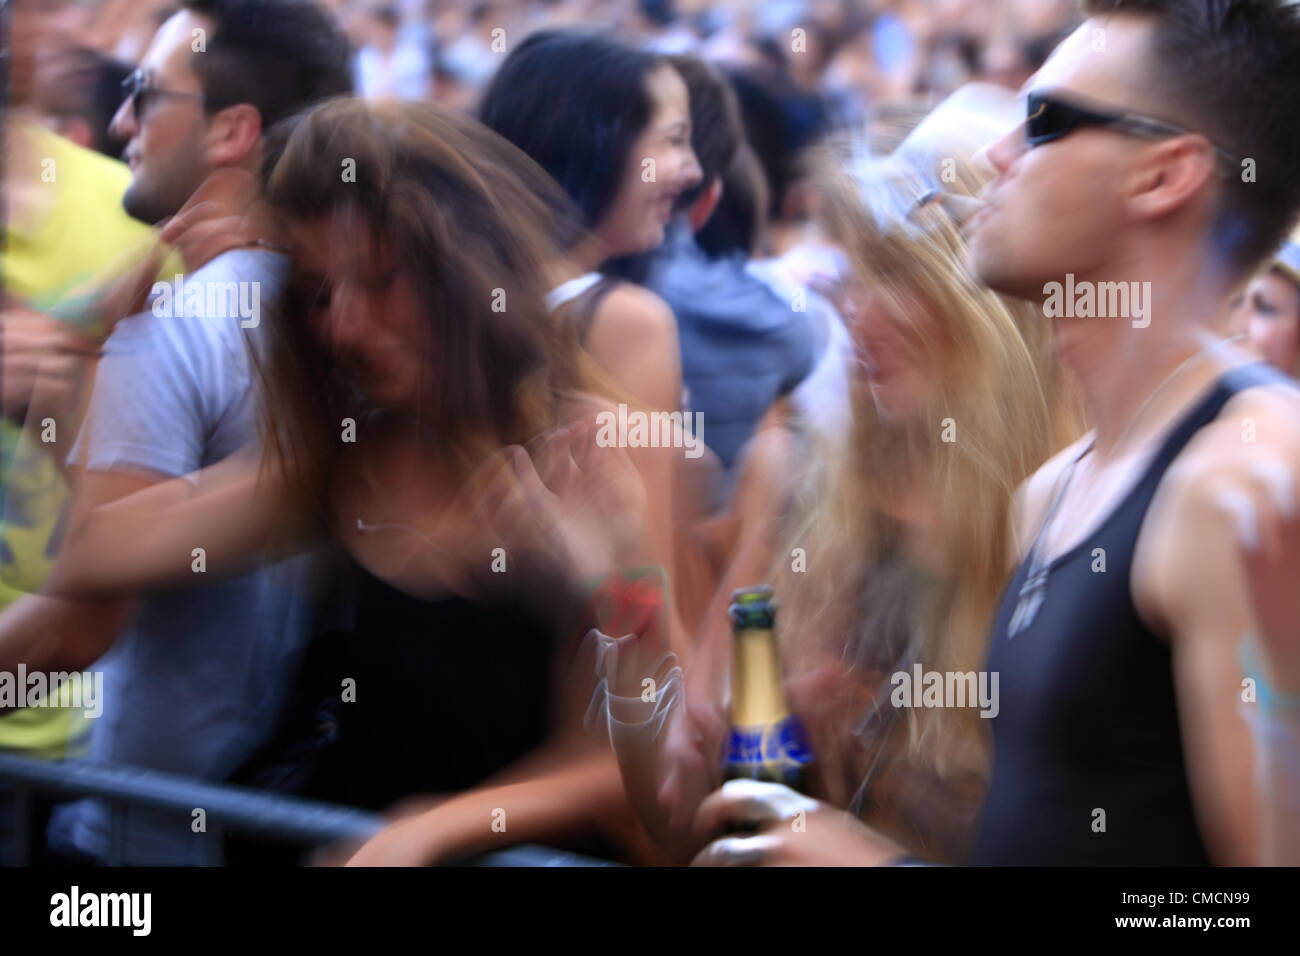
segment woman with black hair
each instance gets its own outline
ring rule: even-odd
[[[646,252],[661,244],[679,196],[700,182],[702,174],[691,144],[690,100],[686,84],[668,60],[602,34],[576,30],[546,30],[532,34],[510,53],[486,91],[478,114],[482,122],[530,155],[563,189],[576,207],[579,222],[571,222],[559,240],[563,252],[554,269],[558,283],[547,296],[547,305],[573,326],[585,351],[609,380],[606,397],[650,413],[684,411],[676,317],[653,292],[599,272],[613,260]],[[673,580],[673,508],[682,513],[682,502],[674,502],[674,476],[683,461],[679,449],[641,448],[628,451],[646,486],[648,524],[653,537],[651,563],[664,566]]]

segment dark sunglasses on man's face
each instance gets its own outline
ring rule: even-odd
[[[1132,135],[1150,139],[1162,139],[1191,134],[1191,130],[1146,115],[1118,110],[1114,111],[1086,107],[1069,101],[1055,94],[1031,93],[1027,97],[1027,112],[1025,126],[1025,137],[1028,145],[1034,147],[1059,139],[1081,128],[1091,126],[1107,128]],[[1218,157],[1234,169],[1240,169],[1241,163],[1233,155],[1215,145],[1214,149]]]
[[[201,93],[184,92],[164,90],[152,86],[146,73],[142,70],[137,69],[127,76],[122,83],[123,98],[130,101],[135,121],[139,123],[148,111],[150,105],[155,97],[166,97],[195,99],[204,103],[207,108],[221,108],[229,104]]]

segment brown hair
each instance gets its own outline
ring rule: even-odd
[[[580,360],[572,331],[557,326],[543,304],[545,263],[556,255],[553,243],[558,187],[517,148],[472,119],[430,103],[372,103],[345,98],[321,106],[278,133],[269,152],[264,176],[268,203],[292,221],[309,222],[342,211],[354,216],[363,227],[357,244],[382,237],[390,245],[423,306],[419,345],[428,359],[413,412],[422,441],[436,442],[452,476],[465,477],[487,455],[506,444],[523,443],[554,424],[559,393],[580,383]],[[294,487],[328,528],[331,490],[344,447],[339,434],[343,418],[360,424],[389,413],[357,392],[305,318],[315,292],[294,274],[272,326],[272,344],[261,368],[265,382],[264,436]],[[356,176],[340,175],[350,165]]]
[[[1295,71],[1300,59],[1300,5],[1282,0],[1082,0],[1083,12],[1093,17],[1121,14],[1152,19],[1155,27],[1147,81],[1155,96],[1167,104],[1168,114],[1159,117],[1200,131],[1217,145],[1238,158],[1253,160],[1259,176],[1247,181],[1239,168],[1226,181],[1214,235],[1217,249],[1236,272],[1251,272],[1282,242],[1300,210],[1300,86]]]
[[[691,142],[702,172],[701,182],[682,194],[677,201],[677,209],[689,208],[709,187],[714,179],[726,175],[744,141],[743,129],[736,95],[729,82],[715,67],[698,57],[686,54],[668,56],[668,60],[685,81],[689,95],[692,132]]]

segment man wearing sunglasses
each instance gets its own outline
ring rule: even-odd
[[[1266,699],[1276,711],[1264,719],[1290,722],[1289,741],[1300,740],[1300,624],[1294,612],[1300,571],[1300,392],[1226,336],[1233,294],[1277,248],[1300,210],[1300,5],[1284,0],[1084,0],[1088,18],[1031,80],[1025,121],[988,149],[999,174],[973,227],[972,263],[983,281],[1001,292],[1043,303],[1052,284],[1150,283],[1149,319],[1045,316],[1061,360],[1074,373],[1092,431],[1037,470],[1016,496],[1012,577],[989,635],[987,670],[1000,676],[1000,712],[992,722],[995,748],[992,778],[970,861],[987,865],[1148,865],[1251,864],[1276,857],[1263,851],[1250,723]],[[701,833],[749,823],[759,834],[716,839],[698,862],[826,865],[899,863],[903,851],[848,816],[776,785],[734,780],[702,805],[695,823]],[[1272,794],[1300,793],[1300,753],[1269,754],[1268,774],[1292,773],[1290,786],[1271,782]],[[1295,810],[1263,803],[1271,840],[1295,842]],[[1242,665],[1241,650],[1251,634],[1261,637],[1267,695]]]
[[[261,209],[257,187],[265,133],[272,124],[350,88],[346,38],[327,10],[310,0],[182,0],[181,9],[161,26],[126,86],[112,129],[124,139],[131,180],[122,201],[128,214],[151,225],[171,219],[163,234],[174,239],[185,260],[184,287],[202,294],[177,296],[169,308],[150,307],[117,323],[104,345],[84,425],[67,458],[75,495],[62,548],[76,550],[83,516],[124,496],[222,460],[256,441],[254,379],[250,355],[266,331],[208,290],[257,288],[263,309],[272,302],[287,269],[273,221]],[[255,569],[242,577],[139,600],[86,602],[47,595],[26,595],[0,616],[0,670],[61,671],[93,667],[103,672],[104,712],[91,731],[91,758],[222,781],[263,741],[309,630],[306,568],[297,561]],[[134,864],[194,864],[202,860],[197,836],[184,821],[131,808],[124,824],[125,861]],[[57,808],[50,823],[50,844],[63,860],[101,860],[108,854],[108,808],[89,800]]]
[[[1092,431],[1041,468],[1021,490],[1017,516],[1018,563],[991,634],[989,669],[1001,673],[1002,709],[993,724],[996,762],[974,858],[978,864],[1250,864],[1260,859],[1249,715],[1255,699],[1239,661],[1244,637],[1258,630],[1241,554],[1270,549],[1293,519],[1300,494],[1300,401],[1294,388],[1226,337],[1232,294],[1276,248],[1300,210],[1300,79],[1300,7],[1277,0],[1087,0],[1088,19],[1031,79],[1025,123],[992,145],[988,155],[1000,173],[974,226],[973,261],[983,281],[999,291],[1041,302],[1052,282],[1102,289],[1109,283],[1149,283],[1148,320],[1050,317],[1060,358],[1076,377]]]

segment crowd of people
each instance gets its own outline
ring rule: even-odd
[[[103,708],[89,717],[67,680],[46,700],[0,693],[0,748],[49,761],[77,757],[374,810],[390,822],[365,845],[321,847],[315,861],[422,866],[529,842],[636,864],[1242,865],[1300,863],[1300,247],[1300,7],[1278,0],[410,0],[14,0],[8,7],[0,450],[0,675],[85,673]],[[732,594],[767,582],[777,595],[783,691],[815,757],[805,795],[778,783],[722,779],[733,679]],[[188,818],[86,799],[43,806],[33,838],[44,863],[94,865],[119,841],[130,864],[201,864],[207,851]],[[269,866],[301,859],[275,843],[229,837],[231,861]],[[992,698],[950,700],[942,690],[975,675]]]

